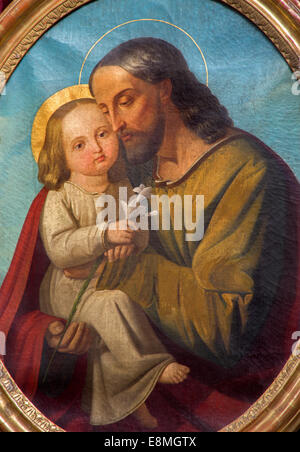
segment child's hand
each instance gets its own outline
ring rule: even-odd
[[[127,220],[124,220],[113,223],[111,223],[108,227],[106,234],[106,238],[109,244],[113,246],[120,245],[133,245],[133,241],[135,236],[135,232],[129,225]]]
[[[133,254],[136,253],[137,250],[135,245],[125,245],[121,246],[118,246],[106,252],[105,255],[107,258],[108,262],[112,263],[121,260],[125,259],[129,257]]]

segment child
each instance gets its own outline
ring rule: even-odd
[[[118,164],[119,141],[93,99],[80,99],[68,103],[61,107],[53,114],[48,123],[45,142],[39,158],[39,179],[49,190],[40,221],[40,233],[51,264],[43,280],[40,290],[40,307],[44,313],[65,319],[68,318],[83,281],[67,278],[63,269],[89,264],[101,255],[124,259],[134,252],[142,252],[148,245],[148,233],[133,231],[127,226],[125,230],[120,230],[118,222],[113,225],[100,227],[96,224],[97,210],[94,203],[104,193],[113,195],[117,201],[120,186],[133,190],[127,179],[112,183],[111,174]],[[143,310],[122,291],[96,291],[97,278],[94,278],[84,295],[74,320],[88,324],[95,332],[95,340],[89,353],[87,378],[83,396],[83,407],[90,415],[90,422],[94,425],[105,425],[117,422],[131,414],[135,415],[144,428],[156,428],[157,422],[148,411],[145,402],[157,383],[180,383],[186,379],[189,369],[175,362],[157,338]]]

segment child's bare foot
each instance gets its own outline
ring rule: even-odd
[[[185,380],[186,380],[190,371],[188,367],[181,365],[177,362],[173,362],[166,367],[159,380],[159,383],[168,384],[177,384],[181,383]]]
[[[133,413],[133,415],[138,422],[139,422],[142,427],[148,430],[153,430],[157,428],[158,427],[158,423],[156,418],[152,416],[147,407],[145,403]]]

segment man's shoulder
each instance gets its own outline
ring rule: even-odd
[[[273,152],[261,141],[256,137],[246,132],[241,132],[230,137],[221,144],[214,154],[215,159],[221,158],[226,163],[226,167],[232,167],[250,165],[259,168],[263,168],[267,169],[274,166],[277,166],[278,162]]]
[[[259,173],[263,177],[271,181],[275,179],[286,180],[286,172],[283,171],[282,160],[266,145],[257,138],[250,134],[241,132],[231,136],[221,142],[214,145],[204,158],[201,158],[190,177],[191,182],[203,184],[207,180],[211,179],[216,186],[228,184],[237,177],[238,174],[242,174],[246,178]]]

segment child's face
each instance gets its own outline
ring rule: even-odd
[[[87,176],[97,176],[107,174],[109,170],[118,159],[119,149],[119,142],[116,134],[112,132],[111,127],[102,113],[99,109],[96,104],[82,104],[66,115],[62,123],[63,143],[67,165],[71,173],[75,173]]]

